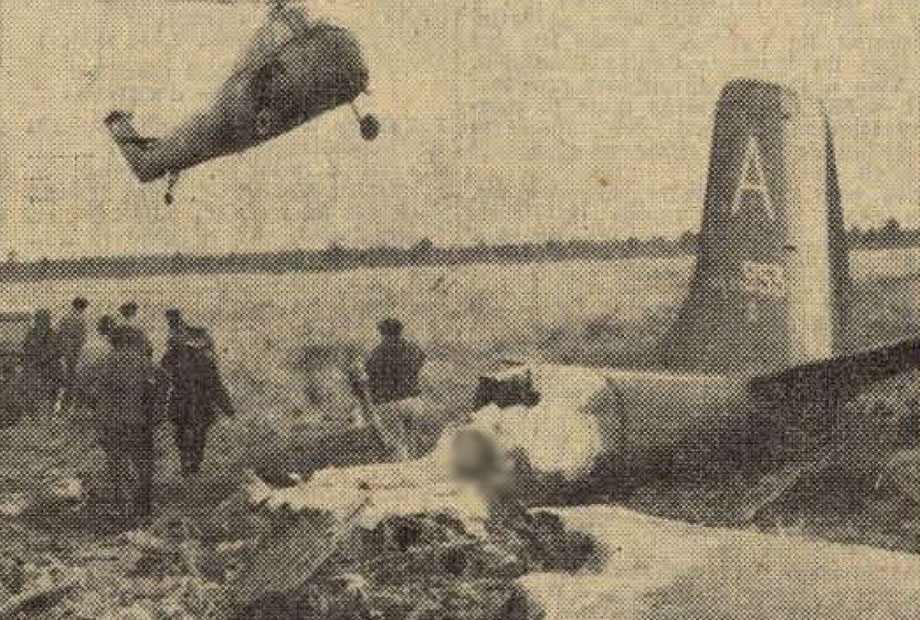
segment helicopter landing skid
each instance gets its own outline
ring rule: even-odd
[[[179,173],[174,171],[170,171],[167,176],[167,182],[166,191],[164,195],[164,200],[165,204],[170,205],[174,201],[173,189],[177,183],[179,179]]]

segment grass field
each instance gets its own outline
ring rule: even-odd
[[[494,367],[502,357],[515,356],[594,365],[647,365],[655,342],[667,328],[685,290],[693,265],[689,259],[639,259],[617,261],[352,271],[336,273],[194,276],[8,284],[5,292],[9,310],[49,306],[57,317],[75,294],[91,298],[93,317],[113,311],[123,300],[135,299],[158,352],[166,339],[161,313],[172,306],[184,309],[191,322],[209,327],[217,343],[225,377],[239,411],[237,418],[220,422],[213,433],[203,478],[195,491],[199,507],[206,511],[233,489],[242,470],[250,467],[270,476],[306,469],[318,462],[352,462],[356,446],[316,440],[341,428],[353,404],[337,368],[374,344],[376,320],[388,315],[399,316],[429,354],[425,382],[447,418],[466,404],[477,375]],[[856,252],[851,257],[856,286],[851,337],[860,347],[920,334],[920,250]],[[93,486],[102,462],[90,428],[78,420],[56,420],[35,414],[15,428],[0,431],[0,492],[29,488],[53,470],[71,473]],[[904,522],[903,506],[893,505],[868,534],[860,529],[867,512],[885,512],[885,503],[872,502],[824,524],[802,523],[804,511],[770,516],[765,526],[835,539],[917,550],[920,546],[920,525]],[[44,515],[45,522],[2,523],[0,552],[23,555],[62,553],[108,544],[84,518]],[[661,514],[693,519],[700,491],[672,485],[641,488],[632,505]],[[165,427],[159,441],[158,510],[161,515],[181,504],[188,491],[178,480],[175,454]],[[879,398],[902,402],[917,385],[916,376],[880,388]],[[86,358],[91,362],[104,348],[100,339],[91,339]],[[110,601],[118,593],[106,592],[100,598]],[[835,496],[834,503],[853,501]]]
[[[640,366],[649,364],[656,341],[667,328],[681,300],[692,269],[692,260],[682,258],[516,265],[468,265],[451,268],[360,270],[345,272],[163,277],[128,280],[63,281],[7,284],[6,297],[12,310],[48,306],[59,316],[70,298],[80,293],[92,300],[92,316],[113,312],[120,302],[131,298],[141,305],[141,319],[160,352],[166,335],[161,313],[169,307],[183,308],[191,321],[208,327],[217,342],[224,372],[241,415],[221,428],[214,453],[227,455],[220,466],[238,466],[249,461],[245,442],[233,438],[289,431],[290,436],[343,417],[353,405],[335,368],[374,344],[376,321],[384,316],[399,316],[430,355],[425,377],[432,392],[449,407],[466,397],[476,375],[491,368],[500,357],[512,355],[551,361],[607,366]],[[851,335],[858,346],[869,346],[920,333],[920,276],[920,249],[853,253],[851,259],[856,288]],[[105,343],[93,336],[88,346],[90,360],[102,351]],[[4,451],[18,449],[4,440]]]

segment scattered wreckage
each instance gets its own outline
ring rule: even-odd
[[[253,475],[245,489],[246,501],[285,525],[263,542],[231,590],[236,618],[495,618],[552,620],[719,615],[754,617],[864,617],[868,610],[885,610],[886,617],[909,618],[920,603],[920,592],[912,582],[920,570],[920,558],[912,555],[721,527],[708,527],[649,516],[611,504],[537,508],[558,486],[575,486],[592,476],[616,440],[630,435],[624,427],[604,425],[599,411],[622,411],[622,394],[612,394],[602,371],[538,364],[484,380],[470,421],[447,428],[432,451],[415,459],[323,470],[284,488],[273,488]]]
[[[25,565],[16,558],[5,557],[0,560],[0,620],[17,620],[54,607],[80,586],[79,581],[65,570],[47,570],[34,566]],[[81,481],[77,478],[57,470],[49,472],[30,489],[19,492],[5,492],[0,495],[0,519],[8,520],[30,514],[59,515],[77,510],[86,499]]]

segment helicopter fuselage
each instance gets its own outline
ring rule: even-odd
[[[106,125],[140,182],[147,182],[187,169],[210,159],[243,151],[287,132],[331,109],[350,103],[367,89],[368,75],[358,44],[347,30],[327,24],[317,24],[304,33],[292,38],[280,46],[257,67],[235,73],[225,82],[208,109],[192,116],[165,137],[154,139],[141,138],[130,124],[130,115],[114,111],[106,120]]]

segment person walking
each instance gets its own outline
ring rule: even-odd
[[[116,329],[111,329],[112,320],[100,323],[100,333],[108,338],[111,348],[101,361],[90,393],[98,441],[105,455],[105,477],[109,503],[114,509],[114,516],[121,526],[132,527],[150,516],[152,505],[152,482],[154,470],[154,430],[163,406],[163,383],[154,364]]]
[[[78,297],[72,300],[70,312],[61,318],[56,331],[57,347],[62,359],[63,371],[61,382],[61,390],[56,408],[69,409],[73,401],[73,390],[79,362],[87,337],[85,312],[90,303],[83,297]]]
[[[60,381],[60,356],[57,343],[52,325],[51,312],[46,309],[40,309],[35,312],[33,325],[27,333],[23,343],[23,368],[27,384],[30,388],[30,400],[35,404],[50,408],[55,402]]]
[[[174,425],[174,437],[179,454],[181,470],[184,477],[190,477],[198,473],[204,458],[208,432],[215,419],[221,414],[232,417],[235,413],[234,407],[225,387],[216,362],[212,339],[204,328],[188,326],[179,310],[169,310],[166,315],[170,333],[167,345],[167,350],[161,360],[161,366],[169,382],[168,417]]]

